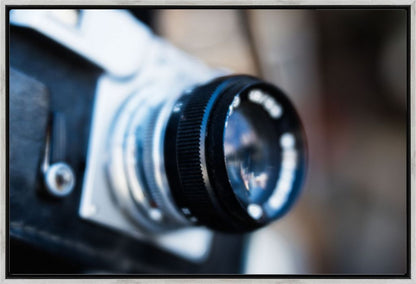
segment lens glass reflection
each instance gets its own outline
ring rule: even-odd
[[[242,102],[232,108],[226,122],[226,126],[224,132],[224,150],[226,166],[229,180],[232,187],[235,193],[244,205],[253,204],[262,204],[269,198],[275,187],[279,170],[279,147],[277,142],[276,131],[273,124],[273,120],[257,105],[243,100]]]

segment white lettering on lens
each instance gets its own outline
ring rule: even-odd
[[[255,204],[250,204],[247,209],[248,212],[251,217],[255,219],[259,219],[261,218],[263,214],[263,210],[259,205]]]
[[[276,187],[274,192],[269,200],[269,205],[275,210],[281,209],[288,200],[291,192],[293,183],[295,179],[295,170],[296,172],[298,154],[295,148],[295,136],[291,133],[285,133],[280,137],[280,142],[282,149],[282,163],[279,180]]]
[[[249,100],[255,103],[259,104],[269,113],[272,118],[277,119],[281,117],[282,113],[282,108],[279,103],[277,103],[275,99],[266,93],[263,92],[259,90],[256,89],[249,92],[248,96]]]

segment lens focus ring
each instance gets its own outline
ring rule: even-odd
[[[191,93],[180,98],[176,105],[177,112],[173,114],[168,124],[165,143],[165,162],[167,166],[167,173],[173,195],[182,211],[186,215],[192,220],[196,219],[201,223],[205,223],[210,219],[219,218],[218,211],[222,210],[216,204],[215,199],[212,199],[207,191],[210,187],[206,172],[206,165],[204,161],[204,121],[209,113],[209,103],[214,101],[213,93],[218,86],[216,82],[199,87],[199,95],[195,95],[196,89]]]
[[[278,132],[286,126],[275,127],[276,124],[270,116],[277,111],[274,101],[266,102],[260,106],[259,102],[253,102],[247,99],[247,90],[254,88],[262,88],[273,94],[277,92],[279,98],[283,96],[279,90],[255,78],[247,76],[232,76],[217,79],[206,85],[198,87],[189,94],[181,97],[176,104],[166,130],[165,149],[165,157],[166,171],[173,196],[178,206],[187,217],[217,230],[232,232],[240,232],[251,231],[264,225],[285,213],[296,197],[304,170],[304,155],[300,122],[288,100],[284,97],[285,111],[290,110],[286,119],[292,121],[289,131],[293,134],[300,149],[296,151],[298,166],[293,173],[294,177],[291,181],[291,191],[286,197],[285,204],[275,213],[262,197],[270,197],[276,189],[277,179],[272,176],[279,172],[280,152],[276,147],[278,134],[271,136],[266,132]],[[232,136],[224,134],[233,132],[227,132],[227,123],[239,125],[238,121],[241,115],[255,116],[251,120],[254,128],[262,128],[263,121],[255,117],[264,117],[265,122],[271,125],[268,131],[262,130],[256,135],[246,131],[241,137],[236,137],[236,141],[244,141],[229,157],[225,156],[224,148],[233,149]],[[240,116],[230,119],[234,107],[238,109],[240,94],[244,94]],[[243,199],[239,193],[246,191],[249,198]],[[263,161],[268,156],[276,157],[273,161]],[[258,143],[250,142],[251,137],[257,137]],[[265,151],[260,149],[268,146]],[[262,139],[271,141],[261,142]]]

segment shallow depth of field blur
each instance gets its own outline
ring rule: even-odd
[[[406,110],[407,106],[406,93],[407,49],[406,10],[400,10],[204,10],[155,10],[152,22],[155,32],[182,49],[214,67],[223,67],[235,71],[259,76],[275,84],[287,92],[302,118],[308,139],[309,167],[302,196],[289,214],[272,225],[253,234],[251,245],[247,248],[246,273],[332,273],[387,274],[406,273]]]

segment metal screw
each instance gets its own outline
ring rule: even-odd
[[[52,195],[56,197],[63,197],[69,195],[73,190],[75,183],[75,176],[70,166],[65,163],[60,162],[51,165],[47,170],[45,174],[45,181],[48,192]]]

